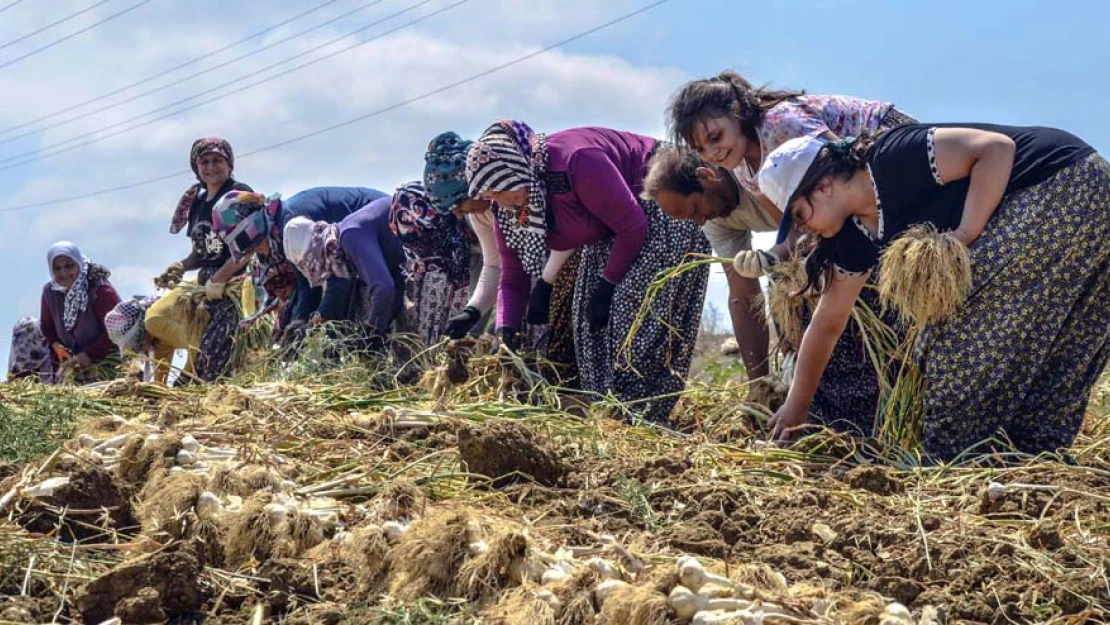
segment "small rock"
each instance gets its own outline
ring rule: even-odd
[[[838,534],[827,525],[823,523],[814,523],[811,529],[814,535],[818,537],[823,542],[827,544],[831,543],[837,538]]]
[[[740,353],[738,342],[735,337],[729,337],[721,344],[720,349],[721,353],[726,356],[738,356]]]

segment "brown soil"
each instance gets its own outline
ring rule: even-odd
[[[117,532],[125,536],[134,535],[138,530],[138,523],[131,501],[132,492],[129,487],[120,483],[112,473],[96,467],[86,467],[72,474],[69,483],[56,489],[51,497],[24,501],[16,521],[29,531],[44,534],[56,533],[59,539],[66,541],[106,538]]]
[[[522,479],[530,479],[547,486],[559,486],[571,471],[551,442],[531,428],[521,423],[508,421],[465,426],[458,431],[458,447],[463,462],[469,471],[492,478],[496,488]]]
[[[156,552],[122,564],[90,583],[79,592],[76,599],[77,608],[86,622],[99,623],[113,616],[117,610],[152,610],[150,591],[140,597],[140,591],[151,590],[158,594],[160,610],[169,618],[186,615],[200,608],[204,600],[199,577],[205,565],[204,546],[198,541],[177,541]]]
[[[852,488],[868,491],[878,495],[891,495],[903,492],[903,485],[889,474],[885,468],[876,466],[860,466],[849,471],[845,476],[845,480]]]

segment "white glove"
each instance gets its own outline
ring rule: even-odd
[[[737,274],[746,278],[757,278],[767,273],[774,265],[778,264],[779,260],[772,253],[762,250],[742,250],[734,257],[733,267]]]
[[[205,286],[205,293],[208,300],[216,301],[224,298],[227,284],[226,282],[217,282],[209,279]]]

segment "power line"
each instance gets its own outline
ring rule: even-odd
[[[94,4],[81,10],[60,19],[52,23],[42,27],[25,35],[0,45],[1,50],[21,42],[52,28],[82,15],[110,1],[111,0],[101,0]],[[9,8],[18,2],[7,5],[4,9]]]
[[[54,112],[44,116],[21,124],[0,130],[1,135],[50,119],[93,103],[98,102],[186,67],[221,53],[297,20],[322,9],[341,0],[328,0],[321,4],[237,41],[203,55],[181,63],[175,66],[141,80],[129,84],[110,92]],[[16,139],[27,135],[21,135],[7,141]]]
[[[118,107],[187,82],[193,79],[213,72],[319,29],[381,3],[385,0],[373,0],[347,12],[307,29],[268,44],[262,47],[206,69],[189,75],[174,81],[91,111],[77,115],[61,121],[0,140],[0,145],[66,125]],[[4,130],[0,135],[5,134],[11,130],[21,128],[39,121],[51,118],[93,102],[102,100],[138,85],[149,81],[226,49],[231,46],[226,46],[219,51],[213,52],[146,79],[104,95],[28,123]],[[278,63],[278,65],[300,57],[331,44],[336,40],[314,48]],[[84,135],[41,148],[34,152],[46,150],[83,138],[90,135]],[[156,110],[125,121],[126,123],[164,109]],[[5,162],[27,155],[27,154],[4,158],[0,162]],[[245,79],[256,74],[246,74]],[[338,0],[332,0],[325,4],[330,4]],[[270,67],[258,71],[264,71]]]
[[[665,3],[670,0],[657,0],[648,5],[528,54],[472,75],[468,77],[420,95],[321,129],[272,144],[237,156],[239,160],[312,138],[365,120],[440,94],[444,92],[478,80],[546,53],[635,17]],[[189,174],[191,172],[180,171],[153,178],[87,193],[44,201],[9,206],[0,208],[0,213],[12,212],[66,203],[90,198],[139,187]]]
[[[107,22],[111,21],[144,5],[152,0],[141,0],[140,2],[77,31],[44,46],[40,47],[25,54],[0,64],[0,69],[6,68],[20,61],[35,55],[62,43]]]
[[[0,7],[0,13],[1,13],[21,3],[24,0],[14,0],[14,1],[4,6]]]
[[[366,25],[317,47],[205,90],[199,93],[135,116],[59,142],[19,154],[0,159],[0,172],[51,157],[144,127],[156,122],[231,96],[245,89],[266,83],[295,72],[376,40],[425,20],[470,1],[461,0],[395,28],[271,76],[244,85],[242,81],[328,46],[427,4],[433,0],[423,0],[414,5]],[[216,96],[124,129],[85,141],[81,140],[173,108],[229,86],[237,87],[235,91]],[[54,149],[78,141],[82,142],[60,149]],[[32,157],[18,162],[11,163],[25,157]]]

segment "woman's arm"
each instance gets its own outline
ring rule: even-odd
[[[783,440],[791,437],[792,430],[806,423],[809,410],[820,380],[832,354],[835,345],[849,322],[852,309],[869,275],[865,273],[857,276],[836,274],[829,288],[821,297],[811,322],[805,332],[800,346],[793,380],[786,402],[776,413],[770,422],[773,440]]]
[[[488,211],[482,214],[473,214],[468,216],[468,220],[479,241],[482,257],[482,267],[474,290],[467,304],[483,314],[492,309],[496,302],[498,285],[500,278],[501,264],[500,257],[493,228],[493,214]]]
[[[575,192],[585,208],[609,228],[615,234],[610,254],[602,273],[603,278],[613,284],[621,282],[641,252],[649,227],[648,220],[636,197],[611,159],[599,149],[590,148],[581,150],[574,156],[570,168],[574,181]]]
[[[1016,148],[1012,139],[999,133],[967,128],[936,128],[934,136],[934,155],[940,183],[971,177],[961,220],[953,235],[968,246],[978,238],[1001,201],[1009,184]]]

